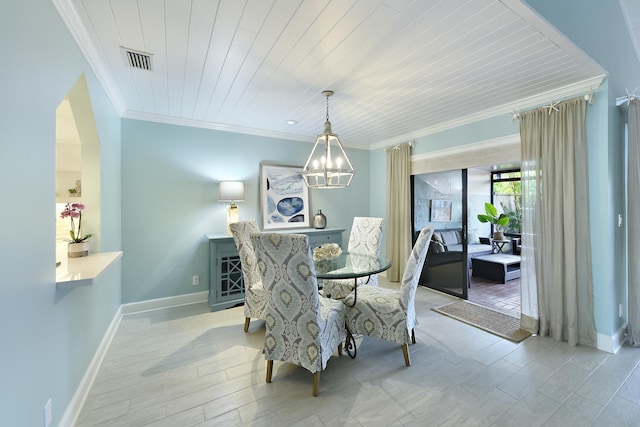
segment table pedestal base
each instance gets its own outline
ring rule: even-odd
[[[348,328],[345,329],[347,333],[344,346],[347,353],[351,358],[355,358],[357,353],[357,351],[355,339],[352,334]]]

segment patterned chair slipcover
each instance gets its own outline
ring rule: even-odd
[[[344,301],[346,306],[347,328],[353,333],[383,339],[401,344],[406,365],[410,367],[410,361],[408,347],[409,342],[415,343],[415,336],[414,329],[417,324],[415,309],[415,294],[433,231],[432,227],[428,226],[422,229],[406,264],[401,284],[399,291],[375,287],[363,286],[358,288],[357,298],[354,306],[354,294],[348,295]]]
[[[344,306],[343,302],[319,296],[316,275],[307,235],[274,233],[253,233],[251,237],[257,260],[258,268],[267,296],[265,323],[266,330],[264,346],[264,352],[267,363],[266,382],[271,382],[273,361],[278,360],[301,366],[314,374],[313,387],[313,395],[317,397],[320,371],[324,370],[329,359],[337,348],[340,355],[342,351],[342,343],[346,337]]]
[[[266,307],[266,293],[262,284],[260,274],[257,268],[256,259],[250,237],[250,233],[258,233],[259,229],[255,220],[232,223],[229,226],[233,237],[240,257],[245,290],[244,313],[245,317],[244,330],[246,333],[249,327],[251,318],[264,319]]]
[[[380,252],[381,240],[383,228],[383,218],[359,217],[354,217],[348,245],[348,252],[365,254],[378,256]],[[340,280],[323,280],[323,294],[327,297],[335,299],[343,299],[355,288],[354,280],[350,279],[344,279]],[[378,274],[367,277],[357,278],[358,284],[367,284],[373,286],[378,286]]]

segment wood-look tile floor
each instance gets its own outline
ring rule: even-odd
[[[573,347],[546,337],[532,337],[515,344],[435,312],[430,308],[451,302],[454,298],[419,286],[415,302],[420,324],[416,330],[417,343],[410,346],[412,366],[405,367],[400,346],[371,338],[358,338],[358,353],[355,360],[346,355],[332,357],[320,378],[319,397],[312,397],[312,375],[306,370],[275,361],[272,384],[265,383],[266,364],[262,353],[264,322],[253,320],[248,334],[243,332],[243,308],[239,307],[213,313],[205,303],[128,315],[124,317],[107,353],[77,422],[77,426],[484,426],[638,426],[640,421],[640,349],[624,347],[615,355],[584,347]],[[382,279],[380,285],[395,287]]]

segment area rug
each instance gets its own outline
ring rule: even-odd
[[[433,310],[450,317],[479,328],[496,335],[514,342],[521,342],[532,334],[524,330],[520,329],[520,319],[483,307],[465,300],[461,300],[444,306],[433,308]]]

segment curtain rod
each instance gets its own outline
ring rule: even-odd
[[[552,98],[549,103],[538,108],[547,108],[550,116],[552,111],[558,111],[557,105],[564,100],[559,100],[554,102]],[[593,104],[593,99],[594,97],[593,90],[590,86],[589,92],[583,96],[585,100],[589,104]],[[512,112],[512,121],[516,121],[520,119],[520,112],[513,109]],[[572,97],[567,99],[573,99]]]
[[[408,141],[410,142],[402,143],[398,143],[384,148],[384,151],[387,151],[391,149],[395,149],[397,150],[402,145],[408,144],[412,148],[414,144],[413,141]]]
[[[621,97],[616,98],[616,106],[618,107],[626,104],[628,106],[631,100],[637,99],[638,98],[635,94],[638,89],[640,89],[640,87],[636,87],[631,93],[625,87],[626,95]]]

